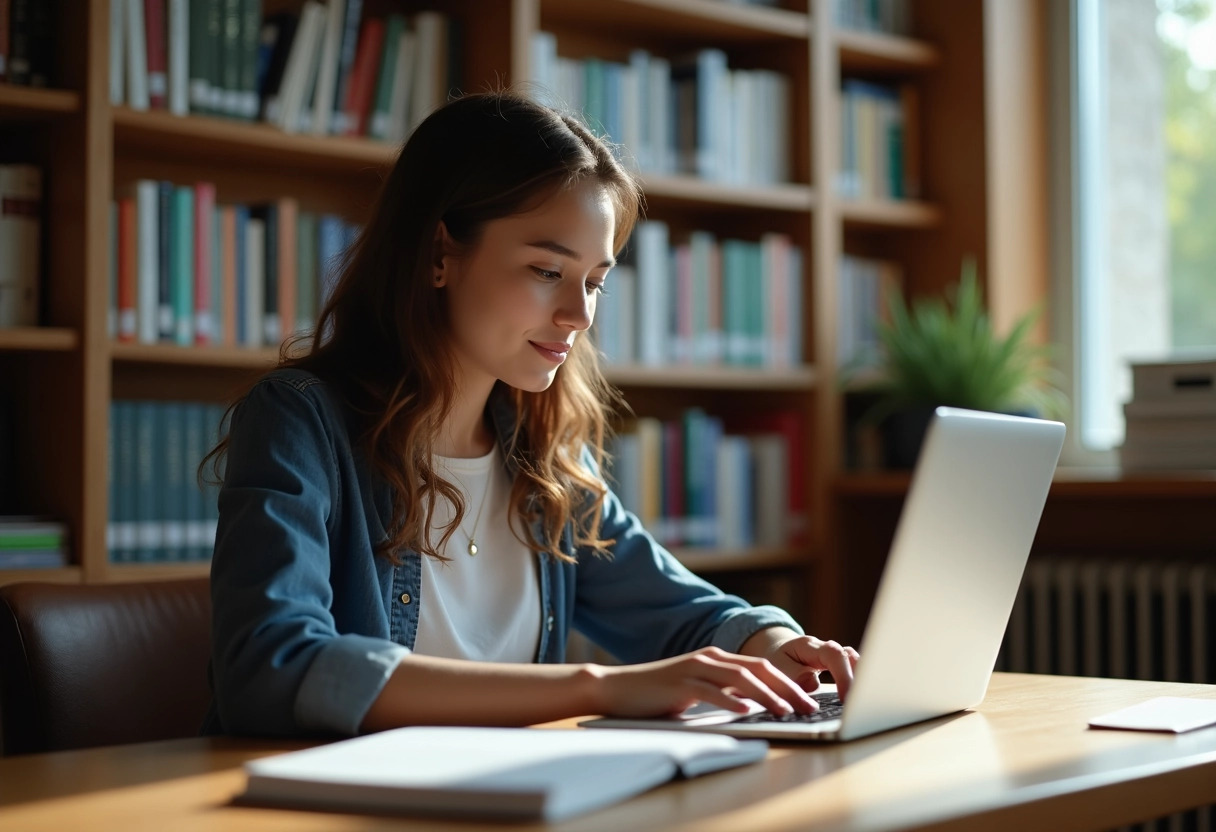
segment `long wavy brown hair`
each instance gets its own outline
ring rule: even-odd
[[[615,207],[614,249],[619,253],[638,218],[643,196],[637,180],[616,161],[608,145],[576,120],[510,91],[461,96],[430,115],[408,140],[382,188],[372,218],[347,253],[331,297],[321,312],[315,331],[283,345],[278,366],[305,369],[326,380],[362,419],[358,440],[372,466],[393,491],[388,537],[375,545],[376,554],[398,564],[404,547],[443,560],[441,551],[466,514],[461,491],[437,473],[431,455],[456,390],[445,292],[433,285],[434,242],[440,221],[463,251],[475,247],[487,222],[530,210],[561,189],[586,180],[603,185]],[[598,535],[606,486],[580,459],[586,449],[602,469],[608,415],[620,397],[602,376],[593,342],[578,338],[549,388],[536,394],[497,384],[493,396],[508,395],[517,415],[516,429],[503,453],[518,469],[510,497],[511,530],[524,545],[568,561],[561,548],[563,530],[573,520],[575,544],[603,552],[611,542]],[[455,506],[454,516],[437,545],[431,542],[432,514],[440,497]],[[211,479],[220,481],[229,441],[226,434],[202,462],[200,473],[210,464]]]

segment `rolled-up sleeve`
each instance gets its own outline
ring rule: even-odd
[[[608,557],[584,552],[579,561],[574,626],[624,662],[637,662],[669,657],[712,645],[736,653],[750,636],[767,627],[784,626],[802,634],[802,629],[786,611],[773,606],[752,606],[737,596],[729,595],[692,573],[644,529],[639,519],[624,507],[610,489],[604,500],[600,537],[616,540]]]
[[[333,439],[317,402],[295,383],[271,378],[258,383],[233,414],[224,483],[219,495],[219,522],[212,569],[214,682],[217,709],[225,731],[240,734],[287,735],[316,732],[357,733],[363,717],[407,649],[389,640],[338,632],[332,613],[330,525],[341,510],[341,489]]]

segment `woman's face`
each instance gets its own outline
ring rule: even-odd
[[[582,182],[551,197],[531,212],[487,222],[476,248],[460,256],[445,253],[435,277],[446,290],[457,361],[467,386],[478,387],[486,383],[486,393],[496,379],[519,389],[535,392],[548,388],[576,338],[590,327],[606,275],[615,262],[613,257],[614,207],[606,190],[596,182]]]

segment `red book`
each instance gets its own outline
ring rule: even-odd
[[[215,203],[215,187],[214,183],[198,182],[194,189],[195,202],[194,207],[194,311],[195,315],[194,342],[198,345],[212,344],[214,337],[211,298],[213,232],[212,227]]]
[[[347,100],[342,104],[346,115],[347,135],[366,136],[373,99],[379,60],[381,56],[385,34],[385,22],[378,18],[369,18],[364,21],[357,48],[354,67],[347,89]]]
[[[151,109],[167,109],[167,31],[166,0],[144,0],[144,11],[146,54],[146,66],[148,81],[149,105]]]
[[[136,338],[136,292],[138,264],[137,259],[137,220],[135,199],[131,197],[118,200],[118,258],[117,290],[118,320],[117,339],[121,342],[134,342]]]
[[[680,421],[669,421],[663,423],[663,440],[662,493],[664,524],[670,531],[663,542],[668,545],[682,545],[685,541],[684,529],[686,516],[684,461],[684,443],[683,426]]]
[[[10,0],[0,0],[0,82],[7,77],[7,67],[10,50]]]

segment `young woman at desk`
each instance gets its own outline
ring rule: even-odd
[[[214,702],[207,731],[257,734],[355,733],[411,724],[519,725],[583,714],[664,715],[702,701],[741,711],[745,696],[776,712],[811,712],[818,671],[829,670],[846,692],[857,652],[807,635],[779,608],[750,606],[693,576],[648,535],[599,477],[606,416],[613,400],[585,336],[612,266],[638,216],[641,190],[604,144],[574,120],[512,94],[483,94],[457,99],[428,118],[411,137],[383,187],[375,213],[348,257],[307,354],[288,358],[250,390],[232,411],[229,433],[209,458],[223,466],[219,526],[212,569]],[[629,665],[561,665],[570,628],[578,629]]]

